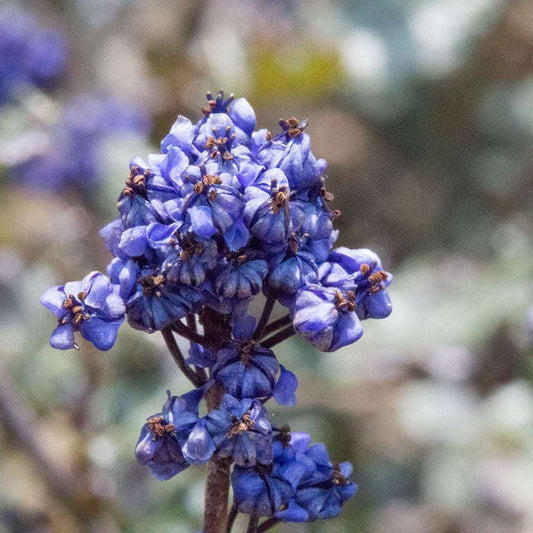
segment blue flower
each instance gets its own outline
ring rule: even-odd
[[[213,377],[223,388],[225,392],[239,399],[250,398],[256,398],[265,400],[273,396],[279,404],[294,405],[296,402],[295,393],[298,383],[295,375],[279,364],[272,350],[263,347],[258,343],[246,338],[241,338],[230,343],[217,352],[217,361],[213,367],[212,372]]]
[[[32,85],[46,89],[63,71],[66,61],[66,38],[61,32],[41,27],[36,19],[30,14],[13,6],[0,9],[0,56],[2,60],[0,64],[0,106],[11,99],[18,92]]]
[[[91,342],[100,350],[109,350],[113,345],[116,339],[118,329],[124,320],[125,306],[120,294],[120,287],[111,283],[108,278],[99,272],[91,272],[83,280],[49,288],[41,297],[40,302],[57,317],[59,324],[52,333],[50,339],[51,346],[58,349],[78,348],[74,339],[74,332],[80,331],[82,337]]]
[[[122,103],[109,98],[105,99],[91,95],[85,95],[66,105],[56,123],[52,124],[46,132],[50,145],[45,153],[41,153],[23,162],[15,168],[15,172],[23,183],[39,190],[59,191],[68,188],[76,187],[86,192],[103,178],[103,149],[112,136],[126,134],[143,138],[148,135],[150,128],[150,120],[144,109]],[[136,179],[136,184],[140,179],[133,171],[129,181]],[[141,188],[131,186],[130,193]],[[121,212],[125,202],[119,201]]]
[[[266,411],[259,401],[250,399],[239,400],[226,393],[219,408],[210,412],[195,425],[183,446],[184,455],[192,463],[205,463],[215,451],[220,457],[231,457],[239,466],[253,466],[258,462],[266,465],[272,461],[272,434]]]
[[[128,321],[134,328],[152,332],[160,329],[183,317],[188,313],[192,311],[201,298],[201,293],[186,285],[169,283],[166,278],[166,273],[150,267],[141,268],[132,260],[125,261],[115,258],[108,267],[108,272],[113,282],[119,286],[120,293],[125,302]]]
[[[349,291],[345,296],[339,289],[325,287],[316,284],[307,286],[298,292],[294,306],[293,325],[294,329],[321,351],[330,352],[357,341],[364,333],[359,318],[355,312],[355,293]]]

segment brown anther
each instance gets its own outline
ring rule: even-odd
[[[81,312],[82,311],[82,307],[78,305],[71,307],[71,312],[75,314],[77,314]]]
[[[216,184],[222,184],[222,179],[218,176],[207,174],[203,176],[202,181],[206,186],[212,186]]]
[[[228,161],[233,159],[233,156],[230,151],[227,150],[222,153],[222,159]]]
[[[286,122],[289,127],[292,128],[297,128],[299,125],[299,120],[295,117],[290,117]]]
[[[353,291],[347,291],[346,298],[339,289],[335,289],[335,295],[334,302],[338,310],[352,312],[356,309],[355,294]]]
[[[211,149],[216,145],[216,142],[214,138],[215,137],[209,136],[206,142],[205,147],[205,148],[210,150]]]
[[[196,194],[200,194],[202,193],[204,189],[204,185],[203,182],[200,181],[195,183],[193,189]]]
[[[278,214],[282,208],[288,205],[289,195],[287,192],[285,186],[276,191],[271,199],[271,209],[274,214]]]
[[[325,186],[323,186],[322,188],[321,186],[320,193],[321,197],[327,202],[330,202],[334,200],[334,196],[331,192],[327,191]]]
[[[156,437],[161,438],[166,434],[170,433],[174,430],[175,426],[174,424],[166,424],[164,419],[160,416],[154,417],[148,420],[147,424],[149,429]]]
[[[289,425],[283,425],[280,430],[279,436],[279,440],[281,443],[284,448],[290,444],[291,436],[291,430]]]
[[[246,412],[240,420],[235,418],[233,422],[233,426],[228,430],[227,437],[230,438],[240,435],[245,432],[251,430],[255,426],[255,422],[250,419],[250,412]]]
[[[140,279],[139,282],[143,288],[143,294],[146,296],[150,296],[154,295],[160,297],[161,293],[160,288],[164,284],[165,280],[164,276],[161,274],[157,275],[147,276]]]
[[[80,291],[82,292],[78,293],[78,297],[77,295],[78,300],[83,300],[85,299],[87,295],[85,291]]]
[[[294,138],[299,136],[302,132],[302,130],[298,128],[291,128],[288,130],[288,134],[290,138]]]
[[[265,138],[266,138],[266,141],[268,141],[272,140],[272,134],[271,132],[267,130]]]
[[[63,304],[63,308],[65,309],[69,309],[73,307],[74,303],[72,297],[68,297],[64,300]]]
[[[289,244],[289,248],[292,253],[295,254],[297,253],[299,249],[299,245],[297,236],[294,232],[290,237]]]
[[[241,363],[242,361],[245,365],[249,364],[251,355],[253,351],[255,344],[255,342],[251,340],[246,340],[241,342],[240,347]]]
[[[364,275],[365,275],[370,271],[370,267],[368,264],[364,263],[360,265],[360,272]]]
[[[218,153],[218,151],[216,150],[214,150],[211,155],[211,158],[214,159],[217,157]]]
[[[74,321],[76,325],[78,325],[83,322],[85,318],[81,312],[79,312],[74,315]]]
[[[341,472],[341,468],[339,464],[335,464],[332,471],[331,478],[332,482],[336,485],[345,485],[349,484],[349,480],[345,477],[343,476]]]
[[[210,202],[214,202],[217,196],[217,191],[213,189],[213,190],[210,191],[209,196],[208,198]]]
[[[337,209],[330,212],[330,217],[333,219],[337,218],[341,216],[341,211]]]

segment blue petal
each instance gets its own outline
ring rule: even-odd
[[[75,348],[77,347],[74,340],[74,333],[71,324],[64,324],[66,325],[61,325],[55,328],[51,335],[50,340],[50,345],[54,348],[62,350]]]
[[[118,330],[124,319],[122,319],[111,322],[107,322],[97,317],[91,317],[91,318],[83,322],[80,327],[80,331],[83,337],[94,345],[98,350],[107,351],[112,347],[116,339]]]
[[[109,294],[111,289],[109,279],[101,273],[100,275],[94,277],[90,289],[86,295],[84,302],[87,305],[95,309],[102,309],[106,303],[106,299]]]
[[[202,464],[207,462],[211,457],[215,450],[215,445],[211,437],[203,424],[199,423],[194,426],[194,427],[190,434],[188,439],[182,450],[185,457],[188,461],[197,464]]]
[[[119,246],[121,250],[131,257],[137,257],[143,255],[147,244],[146,231],[146,226],[135,226],[135,227],[128,229],[123,232]]]
[[[189,208],[187,212],[190,218],[192,228],[195,234],[204,238],[209,238],[215,234],[217,230],[213,223],[211,209],[205,206],[194,206]]]
[[[56,317],[60,318],[65,315],[65,311],[63,307],[63,303],[66,297],[66,296],[63,290],[63,286],[55,286],[49,288],[41,295],[40,300],[41,304],[53,313]]]
[[[298,384],[297,376],[291,372],[285,369],[284,365],[280,365],[280,375],[273,392],[274,398],[279,404],[291,406],[296,405],[296,398],[295,394]]]

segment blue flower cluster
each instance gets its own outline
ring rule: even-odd
[[[375,253],[367,249],[332,248],[338,235],[332,224],[339,213],[328,206],[334,198],[325,185],[326,162],[313,156],[305,123],[293,118],[280,121],[281,131],[275,135],[264,129],[255,131],[255,114],[246,99],[225,98],[222,91],[214,98],[210,93],[203,118],[195,124],[180,115],[161,144],[161,153],[134,159],[118,201],[119,217],[102,229],[101,234],[114,257],[107,269],[110,280],[95,272],[74,288],[69,284],[48,290],[41,302],[56,314],[59,322],[50,342],[57,348],[72,348],[74,330],[101,349],[110,348],[123,315],[133,327],[149,333],[161,331],[176,362],[196,388],[182,397],[170,396],[160,412],[147,419],[137,445],[136,456],[159,479],[168,479],[191,465],[222,458],[235,464],[231,479],[235,500],[234,511],[284,521],[305,521],[336,516],[356,490],[349,463],[332,464],[323,444],[310,445],[310,436],[272,427],[264,403],[271,398],[284,405],[295,405],[296,376],[279,363],[271,347],[298,332],[321,351],[334,351],[361,338],[363,320],[388,316],[392,310],[387,289],[392,280]],[[183,357],[173,333],[181,335],[191,342],[188,360]],[[247,312],[253,299],[262,299],[265,307],[258,320]],[[272,321],[270,315],[277,304],[288,309],[284,317]],[[209,406],[205,415],[199,416],[199,404],[204,398]]]
[[[16,92],[31,86],[46,88],[62,73],[66,62],[66,38],[61,32],[41,27],[37,20],[30,14],[14,6],[4,6],[0,11],[0,105],[4,104],[12,99]]]
[[[76,188],[86,191],[102,178],[102,150],[105,140],[117,135],[133,135],[142,138],[148,136],[151,128],[151,120],[147,113],[141,108],[123,103],[111,98],[99,97],[95,95],[86,94],[77,98],[64,107],[57,122],[48,128],[46,132],[50,145],[45,153],[38,154],[19,164],[14,170],[19,182],[33,189],[51,191],[63,191],[69,188]]]

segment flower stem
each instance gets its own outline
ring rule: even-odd
[[[203,533],[224,533],[226,530],[226,525],[229,490],[229,480],[231,459],[220,457],[215,454],[209,461],[207,465],[207,474],[205,498],[204,519],[204,526]],[[217,384],[211,387],[206,396],[206,400],[208,411],[215,409],[220,403],[222,398],[223,392]]]
[[[252,515],[250,518],[248,526],[247,531],[246,533],[256,533],[259,519],[259,517],[257,516]]]
[[[266,300],[265,305],[258,323],[252,338],[255,340],[259,340],[263,336],[263,332],[267,324],[276,301],[276,299],[269,296]]]
[[[273,517],[271,517],[263,522],[260,526],[257,527],[256,532],[257,533],[262,533],[270,529],[275,525],[280,522],[280,519]]]
[[[227,520],[226,533],[231,533],[234,523],[238,513],[237,509],[234,504],[229,512]]]
[[[266,326],[263,332],[263,337],[275,332],[279,329],[288,325],[292,322],[288,314],[272,322]]]
[[[207,341],[205,337],[197,333],[188,327],[179,320],[177,320],[169,326],[177,333],[181,336],[192,342],[194,342],[202,345],[206,345]]]
[[[196,388],[202,387],[205,383],[202,377],[196,374],[186,363],[172,331],[170,327],[164,327],[161,331],[170,352],[174,360],[180,369],[187,378]]]
[[[289,338],[296,333],[292,325],[291,325],[281,330],[277,333],[269,337],[261,343],[263,347],[270,348],[276,345]]]

